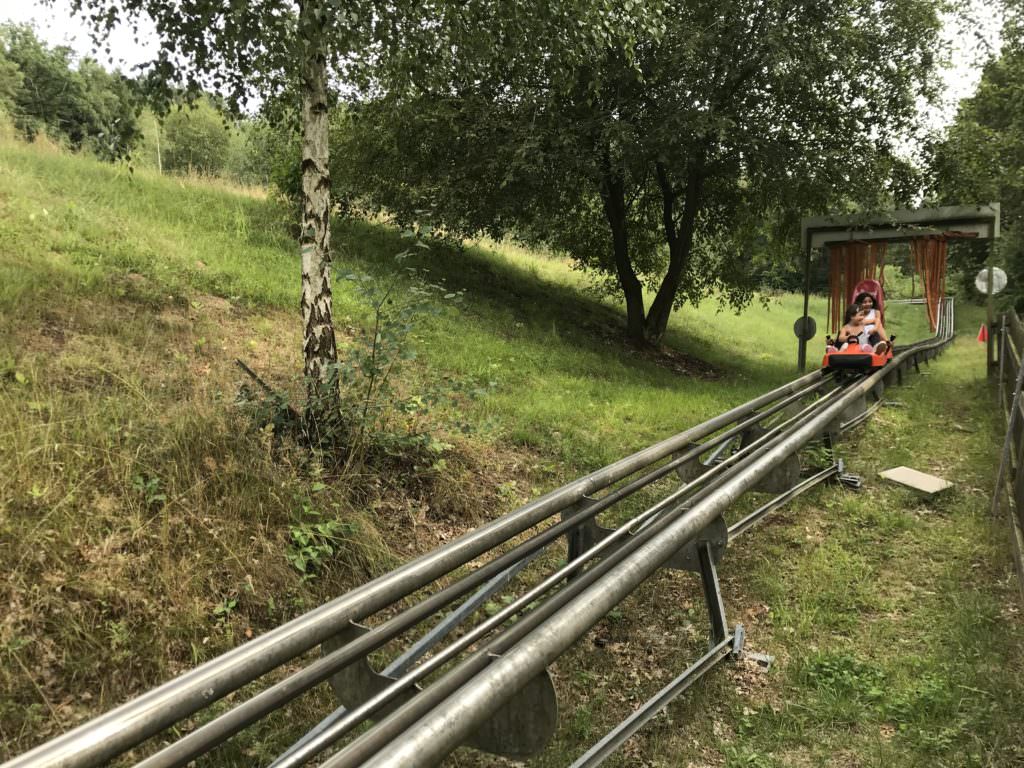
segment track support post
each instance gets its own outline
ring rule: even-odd
[[[698,551],[702,584],[710,622],[710,646],[713,647],[723,641],[728,634],[728,627],[722,595],[710,543],[705,541],[700,543]]]

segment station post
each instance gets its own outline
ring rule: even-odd
[[[810,234],[809,232],[804,235],[804,277],[803,300],[803,324],[805,329],[807,326],[807,320],[809,309],[810,271],[811,248],[810,245]],[[798,372],[803,373],[806,368],[806,357],[808,340],[805,334],[800,334],[798,345]]]

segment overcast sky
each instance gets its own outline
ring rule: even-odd
[[[34,24],[40,38],[52,45],[68,45],[81,55],[93,55],[91,41],[86,25],[77,18],[72,17],[66,0],[56,0],[51,7],[44,6],[39,0],[3,0],[0,9],[0,20]],[[110,41],[115,65],[126,71],[132,66],[153,59],[156,49],[155,37],[151,32],[136,42],[130,30],[119,28],[112,35]],[[95,56],[107,66],[106,55],[102,54]]]
[[[946,97],[942,106],[930,109],[924,117],[929,124],[937,127],[950,123],[955,115],[957,101],[973,93],[980,77],[980,68],[990,51],[998,50],[1000,19],[991,10],[995,4],[989,0],[973,0],[974,14],[979,25],[978,33],[967,34],[950,20],[945,27],[945,36],[952,46],[952,67],[945,71]],[[44,6],[39,0],[4,0],[0,9],[0,21],[33,22],[39,35],[50,44],[63,44],[69,46],[82,55],[91,54],[92,46],[84,24],[71,16],[66,0],[56,0],[52,8]],[[101,53],[98,57],[105,65],[119,67],[126,72],[133,66],[152,59],[156,49],[155,37],[152,32],[143,32],[137,42],[129,30],[117,29],[110,39],[113,62],[107,61],[106,55]]]

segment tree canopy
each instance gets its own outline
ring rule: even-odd
[[[617,40],[619,23],[631,16],[648,19],[638,3],[628,0],[621,6],[611,0],[572,0],[555,4],[539,2],[532,6],[485,0],[419,2],[364,0],[342,3],[331,0],[296,0],[295,4],[268,0],[242,0],[225,4],[213,0],[71,0],[72,10],[90,19],[98,42],[117,24],[137,25],[142,16],[153,20],[161,44],[157,58],[145,68],[158,108],[165,107],[175,93],[221,92],[230,106],[238,107],[255,94],[273,104],[292,102],[291,112],[300,114],[302,129],[301,232],[303,344],[309,403],[326,403],[324,410],[337,410],[331,371],[337,371],[337,352],[332,321],[330,222],[331,211],[328,118],[333,105],[331,78],[365,89],[384,87],[391,93],[506,77],[515,51],[532,45],[528,62],[552,61],[546,74],[568,72],[567,62],[579,61],[581,48],[607,46]]]
[[[340,8],[327,0],[302,0],[293,6],[262,0],[223,4],[205,0],[72,0],[100,31],[147,14],[155,23],[163,44],[147,73],[155,94],[219,92],[235,107],[254,95],[302,115],[302,237],[311,237],[316,257],[304,267],[307,373],[314,380],[336,360],[329,310],[329,191],[331,182],[348,197],[458,234],[507,234],[562,250],[625,296],[628,334],[637,341],[658,342],[674,307],[716,294],[741,307],[755,288],[750,262],[751,245],[784,249],[800,215],[853,201],[869,206],[906,201],[911,174],[895,150],[917,115],[917,100],[934,96],[939,23],[935,0],[892,0],[882,5],[864,0],[670,0],[641,4],[628,0],[588,0],[538,5],[533,14],[494,0],[421,3],[360,1]],[[339,96],[349,96],[353,107],[334,120],[342,152],[329,159],[328,121]]]
[[[1001,202],[1001,237],[996,246],[1010,276],[1009,291],[1020,302],[1024,297],[1024,108],[1024,12],[1013,6],[1003,31],[1002,50],[985,65],[976,93],[961,102],[956,118],[944,137],[932,147],[930,159],[931,193],[940,204],[969,204],[994,201]],[[975,259],[971,266],[978,266],[984,255],[980,249],[967,249],[966,257]]]
[[[473,81],[455,78],[419,89],[385,90],[357,106],[349,136],[356,147],[350,156],[366,161],[337,171],[348,192],[405,217],[431,218],[450,232],[506,234],[543,241],[572,255],[581,266],[609,275],[626,299],[629,336],[656,342],[664,333],[672,307],[718,292],[740,305],[750,298],[749,243],[783,242],[803,211],[826,209],[842,200],[882,205],[908,196],[906,164],[896,158],[897,143],[916,118],[917,99],[933,97],[939,22],[935,3],[925,0],[895,0],[882,5],[854,0],[821,2],[778,0],[673,0],[658,8],[658,24],[622,25],[617,31],[619,41],[574,64],[570,82],[554,76],[567,68],[553,56],[537,56],[527,39],[505,66]],[[654,294],[645,307],[644,286]]]
[[[40,41],[31,27],[20,25],[0,25],[0,107],[9,114],[16,129],[29,140],[44,132],[58,140],[65,140],[74,149],[89,148],[107,160],[127,154],[139,136],[138,115],[140,104],[135,84],[119,74],[106,72],[94,59],[86,58],[76,61],[71,49],[63,46],[51,47]]]

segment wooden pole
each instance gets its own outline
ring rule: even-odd
[[[805,251],[804,256],[804,284],[803,307],[804,328],[806,329],[809,306],[810,274],[810,266],[811,254],[810,237],[808,233],[804,246]],[[807,339],[802,337],[799,339],[798,354],[798,372],[803,373],[806,367]]]

